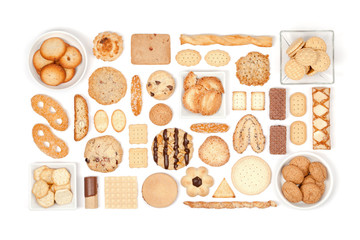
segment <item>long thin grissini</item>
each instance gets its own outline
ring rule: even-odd
[[[187,35],[181,34],[180,39],[181,45],[185,44],[198,45],[207,45],[218,44],[226,46],[232,46],[245,45],[252,44],[261,47],[272,47],[272,37],[266,36],[257,36],[235,35],[221,35],[223,36],[217,35],[206,34],[198,35]]]
[[[219,209],[224,209],[245,208],[260,208],[277,207],[277,204],[273,201],[269,200],[271,201],[264,202],[258,201],[251,202],[247,202],[243,201],[243,202],[238,201],[226,202],[205,202],[201,201],[195,202],[189,201],[185,201],[184,204],[192,208],[203,208],[212,209],[210,208]]]

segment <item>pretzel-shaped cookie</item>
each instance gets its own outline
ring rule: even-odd
[[[60,104],[50,97],[43,95],[39,94],[32,97],[31,102],[32,107],[35,112],[42,116],[47,120],[51,127],[52,127],[57,130],[62,131],[66,130],[68,126],[68,118],[65,111],[64,110],[60,105]]]
[[[262,201],[246,202],[241,202],[237,201],[231,202],[203,202],[201,201],[197,202],[185,201],[184,204],[192,208],[210,208],[221,209],[226,208],[230,209],[237,208],[260,208],[277,207],[277,205],[274,201],[260,202]]]
[[[54,135],[51,131],[49,127],[43,124],[36,124],[33,128],[32,133],[35,144],[37,145],[40,150],[49,156],[53,158],[61,158],[65,157],[68,153],[68,148],[65,142],[59,138]]]

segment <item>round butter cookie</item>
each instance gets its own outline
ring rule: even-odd
[[[159,103],[161,104],[156,104],[156,105],[152,107],[149,113],[149,117],[152,123],[159,126],[163,126],[167,124],[171,121],[173,114],[171,108],[165,104]]]
[[[67,45],[62,39],[55,37],[47,39],[43,42],[40,48],[40,52],[43,58],[44,58],[51,61],[57,61],[65,54],[67,47]]]
[[[236,162],[232,168],[231,176],[233,184],[238,191],[244,194],[249,195],[254,195],[258,194],[262,192],[267,188],[271,181],[271,170],[268,164],[264,160],[259,157],[255,156],[248,156],[242,158]]]
[[[160,70],[155,72],[151,74],[147,82],[146,88],[150,96],[153,97],[158,100],[165,100],[169,98],[174,92],[175,88],[175,81],[171,74],[165,71]]]
[[[295,59],[300,65],[305,66],[310,66],[316,63],[318,59],[318,55],[316,51],[310,48],[302,48],[296,53],[295,58]]]
[[[103,105],[107,105],[114,104],[118,102],[125,96],[127,88],[127,83],[125,78],[122,73],[114,68],[110,67],[101,67],[93,72],[89,79],[89,87],[88,91],[89,95],[99,103]]]
[[[75,68],[80,64],[82,60],[82,56],[80,52],[77,48],[72,46],[68,46],[64,55],[60,58],[59,63],[62,67],[67,68]]]
[[[222,166],[228,162],[230,157],[230,154],[228,146],[226,142],[221,138],[217,136],[209,136],[200,147],[198,151],[199,155],[199,158],[205,163],[211,166],[216,167]]]
[[[170,206],[176,199],[178,194],[178,187],[176,182],[174,178],[167,174],[163,173],[156,173],[147,177],[144,182],[142,186],[142,196],[146,203],[153,207],[162,208]]]
[[[49,64],[53,63],[53,61],[49,60],[46,59],[41,56],[40,50],[37,50],[33,56],[33,65],[37,72],[40,73],[41,69],[45,66]]]
[[[64,69],[64,68],[57,64],[53,63],[45,66],[41,69],[40,76],[41,80],[46,84],[52,86],[56,86],[64,82],[66,78],[66,73]]]
[[[110,32],[106,31],[108,32],[103,32],[98,34],[93,41],[94,46],[93,49],[93,53],[95,57],[104,61],[113,61],[115,60],[122,54],[123,50],[123,42],[122,37],[117,34],[113,32]]]
[[[285,65],[284,71],[287,76],[288,77],[293,80],[298,80],[302,79],[305,76],[306,72],[306,67],[301,65],[294,59],[290,59]]]
[[[311,48],[315,50],[320,50],[326,52],[327,48],[327,46],[324,40],[318,37],[312,37],[306,41],[305,44],[305,48]]]

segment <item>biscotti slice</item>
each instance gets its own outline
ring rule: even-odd
[[[74,113],[75,117],[74,118],[74,139],[75,141],[79,141],[84,138],[87,134],[88,133],[89,125],[88,108],[86,100],[80,95],[76,94],[74,98]]]

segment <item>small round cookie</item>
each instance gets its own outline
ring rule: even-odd
[[[305,66],[310,66],[316,63],[318,59],[318,53],[314,50],[310,48],[302,48],[297,53],[296,52],[295,59],[300,65]]]
[[[35,182],[32,189],[32,193],[34,194],[36,198],[41,198],[46,196],[49,190],[49,186],[45,181],[41,180]]]
[[[171,108],[165,104],[159,103],[161,104],[156,104],[156,105],[152,107],[149,113],[149,117],[152,123],[159,126],[163,126],[167,124],[171,121],[173,114]]]
[[[165,71],[160,70],[151,74],[147,82],[146,88],[150,96],[153,97],[158,100],[165,100],[169,98],[174,92],[175,88],[175,81],[171,74]]]
[[[53,63],[45,66],[41,69],[40,76],[41,80],[46,84],[52,86],[56,86],[64,82],[66,78],[66,73],[64,69],[64,68],[57,64]]]
[[[230,157],[230,154],[228,146],[226,142],[221,138],[217,136],[209,136],[203,143],[200,147],[198,151],[199,155],[199,158],[205,163],[211,166],[216,167],[222,166],[228,162]]]
[[[37,72],[39,73],[43,67],[49,64],[53,63],[53,61],[49,60],[46,59],[41,56],[40,50],[37,50],[33,56],[33,65]]]
[[[326,180],[327,176],[327,172],[326,168],[322,163],[318,162],[312,162],[309,167],[309,170],[312,177],[317,181],[322,182]]]
[[[200,107],[198,103],[199,101],[200,96],[206,92],[206,89],[200,85],[195,84],[197,85],[192,86],[188,89],[187,89],[183,95],[182,100],[183,106],[188,110],[194,113],[199,113],[200,111]]]
[[[284,69],[285,73],[290,79],[295,80],[299,80],[303,78],[305,76],[306,72],[306,67],[301,65],[294,59],[290,59],[285,65]]]
[[[75,76],[76,70],[75,68],[64,68],[66,75],[66,79],[65,77],[64,83],[68,82]]]
[[[282,172],[282,174],[285,180],[291,182],[292,182],[296,184],[300,184],[303,180],[304,179],[304,175],[300,168],[296,167],[298,166],[290,165],[286,165],[288,166],[283,167]]]
[[[307,176],[309,173],[310,160],[307,158],[303,156],[298,156],[296,157],[295,157],[290,161],[289,165],[293,165],[298,167],[302,172],[304,176]]]
[[[211,90],[209,91],[205,91],[205,93],[201,94],[198,100],[199,112],[203,115],[212,115],[216,113],[220,108],[222,103],[222,94],[219,92],[215,90]]]
[[[163,173],[155,173],[146,178],[142,186],[142,194],[143,198],[149,205],[153,207],[162,208],[170,206],[176,199],[178,194],[178,187],[176,182],[174,178],[167,174]]]
[[[321,72],[326,71],[329,67],[331,63],[330,57],[328,56],[326,52],[319,50],[317,50],[316,53],[318,54],[318,58],[316,62],[312,64],[311,63],[311,67],[314,71],[318,72]]]
[[[113,61],[115,60],[122,54],[123,50],[123,42],[122,37],[115,33],[111,32],[102,32],[97,35],[93,41],[94,46],[93,49],[93,53],[95,57],[104,61]]]
[[[42,207],[47,208],[53,206],[55,203],[55,197],[54,192],[50,191],[48,191],[47,195],[41,198],[37,198],[36,200],[38,204]]]
[[[125,96],[127,88],[127,83],[125,78],[122,73],[114,68],[110,67],[101,67],[93,72],[89,79],[89,87],[88,91],[89,95],[99,103],[103,105],[107,105],[114,104],[118,102]]]
[[[85,160],[88,166],[91,170],[105,173],[109,172],[113,172],[118,166],[122,162],[123,150],[120,143],[112,136],[107,135],[105,136],[97,137],[89,140],[87,143],[84,154]]]
[[[194,197],[198,195],[203,197],[208,195],[209,193],[209,188],[213,186],[214,182],[213,178],[209,175],[208,174],[208,170],[204,167],[195,168],[193,167],[189,167],[186,171],[186,176],[182,177],[181,181],[181,185],[186,188],[186,191],[189,197]]]
[[[199,52],[195,50],[187,49],[186,50],[182,50],[178,52],[175,58],[178,63],[179,64],[183,66],[187,66],[187,67],[196,65],[200,62],[201,58],[201,56]]]
[[[285,198],[289,201],[293,203],[296,203],[301,201],[303,197],[302,193],[300,189],[297,185],[292,182],[285,182],[282,187],[282,192]]]
[[[64,55],[60,58],[59,63],[62,67],[67,68],[75,68],[80,64],[82,60],[82,56],[80,52],[77,48],[72,46],[68,46]]]
[[[56,61],[60,59],[65,53],[67,48],[67,45],[62,39],[55,37],[47,39],[43,42],[40,48],[40,52],[43,58],[44,58],[51,61]]]
[[[311,48],[315,50],[320,50],[326,52],[327,48],[327,46],[324,40],[318,37],[312,37],[306,41],[304,47],[307,48]]]
[[[300,189],[303,195],[303,197],[302,201],[307,204],[312,204],[318,202],[321,198],[322,195],[320,187],[315,184],[311,183],[306,184],[302,185],[301,185]]]
[[[297,52],[298,51],[303,47],[305,43],[303,39],[304,38],[299,38],[297,39],[291,43],[287,50],[286,49],[286,53],[287,53],[289,57],[293,57]]]

